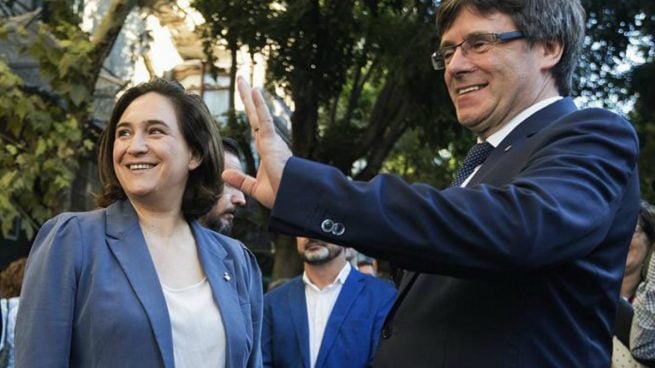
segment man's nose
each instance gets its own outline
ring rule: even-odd
[[[231,194],[230,192],[231,198],[231,202],[236,206],[245,206],[246,202],[245,196],[242,191],[239,190],[235,188],[231,187]]]
[[[446,72],[454,74],[471,69],[472,65],[471,60],[468,56],[470,56],[465,52],[463,44],[459,47],[455,48],[450,60],[446,66]]]

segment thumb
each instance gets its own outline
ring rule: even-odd
[[[230,185],[235,188],[237,188],[244,193],[251,196],[254,188],[255,179],[247,175],[240,170],[232,169],[225,169],[221,175],[224,182]]]

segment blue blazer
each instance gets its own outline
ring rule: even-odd
[[[16,328],[16,362],[18,367],[169,367],[174,367],[173,345],[170,320],[162,289],[134,210],[128,201],[119,201],[104,209],[80,213],[63,213],[45,223],[37,235],[28,258]],[[262,309],[261,275],[253,255],[239,242],[215,233],[192,221],[190,224],[197,243],[199,258],[220,311],[226,332],[226,367],[259,367],[261,363],[260,341]]]
[[[384,320],[395,299],[396,292],[391,283],[359,272],[352,269],[342,288],[328,321],[315,366],[317,368],[369,367],[376,350],[379,334]],[[266,294],[264,298],[264,323],[262,333],[262,351],[264,367],[293,368],[310,368],[308,318],[305,295],[305,286],[300,275]]]
[[[625,119],[604,109],[578,110],[570,98],[564,98],[536,112],[512,131],[492,153],[465,188],[436,189],[424,184],[411,185],[394,176],[380,175],[369,182],[353,182],[331,167],[295,158],[288,160],[271,217],[271,229],[293,235],[304,235],[351,246],[371,256],[390,260],[404,268],[421,273],[406,278],[399,288],[399,296],[383,328],[382,338],[374,367],[608,367],[610,362],[612,330],[628,246],[635,227],[639,204],[638,141],[632,126]],[[341,224],[346,231],[331,233],[329,226],[320,227],[328,219]]]

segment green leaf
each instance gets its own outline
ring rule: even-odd
[[[76,85],[71,86],[70,90],[69,95],[72,101],[75,106],[80,106],[85,100],[89,95],[89,94],[86,87],[80,84],[76,84]]]

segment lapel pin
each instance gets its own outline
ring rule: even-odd
[[[504,148],[504,152],[505,152],[509,151],[512,147],[512,145],[509,145]]]
[[[230,275],[228,272],[225,272],[223,276],[223,277],[225,281],[229,281],[231,280],[231,276]]]

